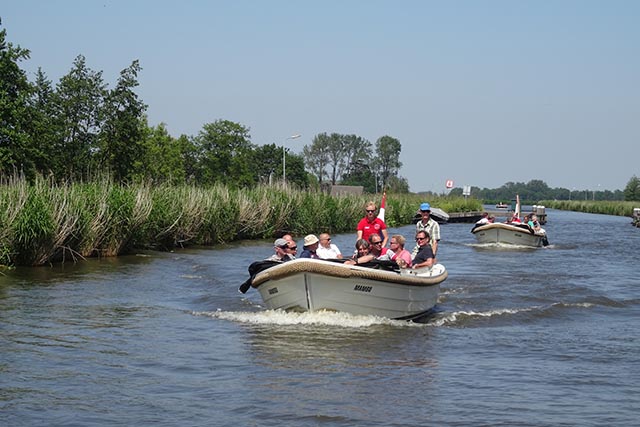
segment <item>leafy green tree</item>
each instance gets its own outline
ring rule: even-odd
[[[103,81],[101,72],[96,72],[87,67],[84,56],[79,55],[74,61],[71,71],[60,79],[57,88],[59,99],[59,117],[62,123],[62,138],[55,150],[58,159],[56,163],[60,169],[55,176],[73,179],[80,179],[99,172],[93,156],[99,151],[98,138],[103,120],[102,113],[106,86]]]
[[[326,145],[326,149],[328,157],[328,161],[327,165],[329,169],[329,178],[332,184],[336,185],[338,179],[342,174],[346,164],[345,161],[346,147],[343,135],[337,133],[333,133],[328,136],[324,133],[316,136],[321,143]]]
[[[640,201],[640,179],[634,175],[628,182],[624,190],[624,201]]]
[[[395,176],[395,175],[388,178],[387,184],[385,188],[391,192],[396,194],[405,193],[409,193],[409,185],[407,179],[403,177]]]
[[[129,67],[121,71],[119,79],[115,88],[107,93],[103,108],[104,122],[100,133],[99,162],[102,169],[106,167],[111,173],[117,182],[130,180],[133,176],[136,168],[142,168],[140,161],[144,153],[144,136],[145,124],[143,115],[147,107],[138,97],[133,89],[139,85],[137,77],[141,69],[139,61],[135,60]]]
[[[39,68],[37,72],[33,95],[30,101],[32,108],[32,118],[29,131],[32,146],[33,161],[38,172],[44,175],[52,174],[57,169],[55,165],[55,149],[62,137],[62,128],[59,117],[56,113],[58,110],[58,96],[53,88],[52,83],[47,77],[43,71]]]
[[[311,145],[303,146],[303,155],[306,166],[317,179],[319,185],[322,185],[324,177],[327,175],[326,168],[329,162],[329,152],[327,145],[328,136],[325,134],[318,134],[313,139]]]
[[[357,135],[352,134],[342,136],[344,143],[344,155],[345,157],[344,162],[346,165],[346,170],[342,175],[350,175],[363,164],[370,164],[372,156],[372,144],[367,140]]]
[[[180,142],[170,136],[164,123],[160,123],[157,127],[146,128],[144,142],[144,154],[142,163],[138,169],[138,178],[148,178],[156,182],[168,182],[174,184],[184,183],[186,179],[183,152]]]
[[[251,185],[255,183],[251,164],[253,147],[250,142],[249,129],[237,123],[226,120],[220,120],[206,124],[195,139],[195,145],[198,150],[199,165],[198,178],[201,183],[209,183],[220,182],[228,185],[241,187]]]
[[[304,158],[299,155],[287,153],[286,163],[287,175],[287,184],[293,184],[300,188],[308,188],[310,184],[309,174],[306,172]]]
[[[378,189],[376,179],[376,174],[371,169],[368,163],[358,161],[352,163],[348,173],[343,176],[342,184],[346,185],[363,186],[364,191],[367,193],[375,193]]]
[[[27,78],[26,74],[19,66],[19,62],[29,59],[30,51],[14,45],[6,40],[6,29],[1,29],[0,34],[0,172],[9,173],[22,172],[28,177],[33,177],[36,169],[33,159],[33,148],[30,144],[28,129],[32,111],[29,106],[29,102],[33,89]]]
[[[254,151],[253,170],[255,174],[254,177],[256,182],[267,183],[271,183],[278,177],[282,177],[282,149],[274,144],[268,144],[257,147]],[[286,152],[287,178],[291,180],[290,173],[290,155]]]
[[[401,144],[398,139],[387,136],[382,136],[376,142],[376,159],[377,163],[375,169],[380,173],[381,187],[385,188],[391,176],[397,176],[399,170],[402,165],[399,159],[401,151]]]

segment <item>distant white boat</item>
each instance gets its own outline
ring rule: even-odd
[[[520,200],[518,195],[516,195],[516,203],[515,210],[512,222],[506,223],[492,223],[476,224],[471,231],[475,236],[478,242],[482,244],[503,244],[530,247],[540,247],[549,245],[545,230],[537,231],[533,229],[527,224],[520,222]]]
[[[356,315],[373,315],[395,319],[410,320],[422,317],[431,311],[437,302],[440,285],[449,275],[443,265],[437,264],[431,268],[415,270],[409,269],[400,269],[392,261],[374,261],[373,266],[377,263],[381,266],[394,264],[395,270],[378,269],[360,265],[352,265],[318,259],[297,259],[272,266],[257,273],[246,282],[258,290],[267,308],[301,312],[311,312],[323,310],[344,312]]]
[[[510,206],[508,205],[503,203],[499,203],[495,205],[495,208],[498,209],[506,209]]]
[[[532,247],[540,247],[548,245],[546,234],[539,234],[534,232],[528,225],[524,224],[491,223],[482,225],[473,228],[471,232],[475,235],[478,243],[487,244],[493,243],[498,244],[503,244]]]

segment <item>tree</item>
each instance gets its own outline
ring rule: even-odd
[[[60,169],[55,176],[73,179],[80,179],[98,172],[93,156],[100,150],[98,143],[98,136],[103,121],[102,112],[106,86],[103,82],[102,73],[93,71],[87,67],[84,56],[80,55],[74,60],[73,67],[69,73],[61,78],[57,88],[59,99],[59,118],[62,124],[62,139],[55,149],[58,160],[57,164]]]
[[[107,92],[104,102],[103,109],[104,122],[99,137],[99,150],[97,154],[100,168],[110,171],[113,177],[117,182],[128,181],[134,176],[136,168],[142,170],[141,160],[144,154],[144,133],[146,125],[143,116],[147,106],[139,100],[133,89],[139,85],[137,77],[141,69],[139,63],[136,59],[130,66],[121,71],[116,87],[112,90]]]
[[[156,182],[167,182],[175,184],[184,183],[186,179],[184,152],[182,141],[174,139],[170,136],[164,123],[160,123],[157,127],[146,128],[144,140],[144,155],[142,163],[138,169],[139,178],[149,178]]]
[[[338,177],[342,175],[342,171],[345,166],[345,143],[343,136],[337,133],[333,133],[327,137],[326,133],[317,135],[317,137],[326,148],[328,159],[327,165],[330,170],[329,177],[331,181],[332,185],[336,185]]]
[[[199,162],[199,167],[197,171],[197,179],[203,183],[210,183],[219,182],[233,186],[247,186],[255,183],[251,162],[253,146],[250,142],[249,129],[239,124],[226,120],[217,120],[216,122],[205,124],[195,140],[195,145]]]
[[[275,177],[282,177],[282,149],[274,144],[266,144],[255,149],[253,155],[254,159],[252,163],[254,165],[253,169],[256,182],[268,183],[272,183]],[[289,170],[289,159],[290,155],[287,153],[286,163],[288,167],[286,168]],[[286,177],[290,179],[290,172],[289,172]]]
[[[30,58],[30,51],[6,42],[6,29],[1,29],[0,34],[0,171],[7,173],[22,172],[29,177],[35,176],[35,169],[28,131],[28,124],[31,119],[32,111],[29,106],[29,100],[33,89],[27,78],[25,73],[19,66],[19,62]]]
[[[329,161],[329,153],[327,147],[327,141],[328,137],[324,134],[318,134],[313,139],[311,145],[303,147],[303,154],[306,167],[311,170],[311,173],[316,176],[319,184],[322,185],[326,173],[325,169]]]
[[[353,134],[343,136],[344,146],[344,155],[345,157],[344,162],[346,165],[346,171],[342,175],[353,173],[358,166],[364,164],[370,164],[372,156],[372,145],[368,140]]]
[[[625,201],[640,201],[640,179],[634,175],[629,181],[626,186],[623,192]]]
[[[57,168],[55,164],[56,158],[56,153],[55,149],[62,137],[62,128],[61,123],[57,114],[59,102],[58,97],[52,86],[52,82],[48,79],[43,71],[39,68],[37,72],[33,95],[30,100],[32,111],[32,118],[29,129],[34,164],[38,172],[46,175],[54,172]]]
[[[374,193],[378,190],[376,182],[376,177],[370,167],[368,162],[353,162],[348,173],[343,176],[342,184],[347,185],[351,185],[355,186],[358,185],[363,186],[364,191],[368,193]]]
[[[380,173],[381,185],[382,188],[386,187],[388,181],[391,176],[396,176],[402,164],[399,159],[401,148],[401,144],[398,139],[387,136],[382,136],[376,142],[376,151],[377,163],[375,171]]]

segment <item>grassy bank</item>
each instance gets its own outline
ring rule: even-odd
[[[364,204],[372,195],[332,197],[324,193],[300,191],[280,186],[262,186],[247,190],[236,190],[221,186],[206,188],[192,186],[148,185],[144,184],[124,186],[106,180],[87,183],[56,185],[42,178],[31,184],[20,178],[6,178],[0,184],[0,202],[4,208],[0,212],[0,265],[38,265],[95,256],[116,256],[137,249],[169,250],[188,245],[210,245],[244,239],[270,239],[288,232],[298,237],[311,233],[329,232],[334,233],[354,231],[357,223],[363,216]],[[387,197],[386,218],[389,227],[410,223],[422,199],[415,195],[391,195]],[[480,210],[481,204],[475,200],[443,198],[428,200],[433,205],[450,212]],[[380,203],[379,195],[372,200]]]
[[[572,200],[568,201],[556,200],[543,200],[537,204],[539,204],[549,208],[590,213],[603,214],[621,216],[632,216],[634,207],[640,207],[640,202],[610,201],[606,201]]]

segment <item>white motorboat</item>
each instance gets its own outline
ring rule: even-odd
[[[485,244],[504,244],[531,247],[539,247],[548,245],[546,234],[541,233],[537,233],[525,224],[489,223],[483,225],[479,225],[473,228],[471,232],[476,236],[478,243]]]
[[[248,284],[258,290],[267,308],[301,312],[326,310],[350,313],[356,315],[373,315],[396,319],[410,320],[422,317],[430,312],[437,303],[440,285],[449,275],[443,265],[437,264],[428,269],[399,269],[393,261],[379,261],[368,264],[380,267],[394,265],[395,269],[391,270],[379,269],[361,265],[350,265],[332,261],[312,259],[297,259],[272,266],[253,275],[240,289],[246,291]]]
[[[478,222],[471,231],[476,237],[478,243],[485,244],[501,244],[522,246],[529,247],[539,247],[548,245],[546,233],[543,229],[536,227],[540,230],[535,230],[527,224],[520,222],[520,214],[521,212],[519,195],[516,195],[516,202],[514,215],[510,223],[484,223]]]

